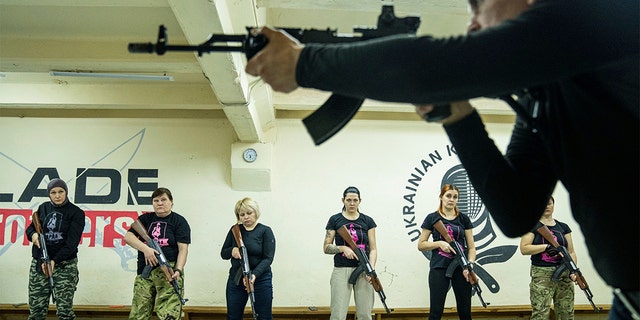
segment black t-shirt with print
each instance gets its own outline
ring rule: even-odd
[[[450,237],[458,242],[463,248],[466,255],[467,253],[467,245],[466,241],[465,230],[473,229],[472,223],[469,217],[465,214],[460,213],[455,219],[451,220],[444,219],[438,212],[433,212],[426,216],[421,226],[422,229],[430,230],[434,242],[437,241],[444,240],[438,231],[433,226],[438,220],[442,221],[448,231]],[[430,262],[430,268],[434,269],[441,268],[447,268],[454,258],[452,253],[443,252],[440,248],[432,249],[432,254]]]
[[[355,220],[350,220],[344,217],[341,212],[331,216],[328,221],[325,230],[335,230],[336,234],[334,240],[336,246],[349,246],[337,232],[337,230],[345,225],[351,234],[352,238],[357,246],[363,248],[368,257],[369,253],[369,245],[368,232],[369,230],[377,227],[375,221],[370,217],[362,213],[359,213],[359,217]],[[346,258],[343,253],[334,254],[334,267],[357,267],[359,260]]]
[[[190,231],[190,226],[184,217],[175,212],[171,212],[168,216],[160,218],[153,212],[141,214],[138,218],[147,231],[149,237],[156,240],[162,249],[163,253],[169,262],[177,261],[178,251],[178,242],[188,244],[191,242]],[[138,251],[138,260],[137,273],[141,274],[145,266],[145,261],[144,252]],[[140,237],[134,229],[131,227],[129,231]]]
[[[554,226],[547,226],[547,227],[553,235],[558,244],[567,248],[568,246],[566,235],[571,233],[572,231],[568,225],[554,219],[556,223]],[[556,266],[562,263],[562,259],[560,255],[550,256],[545,252],[531,255],[531,261],[533,266]],[[532,244],[550,244],[541,234],[537,232],[537,229],[545,225],[539,221],[531,232],[535,235]]]

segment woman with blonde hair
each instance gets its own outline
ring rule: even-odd
[[[259,319],[272,320],[272,308],[273,292],[271,267],[275,254],[275,237],[270,227],[257,222],[260,217],[260,210],[256,200],[246,197],[237,202],[234,211],[244,245],[247,251],[248,257],[243,257],[234,238],[232,230],[235,225],[229,230],[221,251],[221,257],[225,260],[231,260],[231,266],[226,286],[227,320],[242,319],[249,296],[246,289],[247,284],[243,280],[242,259],[248,259],[252,273],[250,281],[254,288],[255,302],[254,311]]]

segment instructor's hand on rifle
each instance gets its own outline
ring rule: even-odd
[[[248,63],[245,70],[248,74],[260,77],[276,91],[288,93],[299,87],[295,77],[296,68],[299,57],[304,45],[283,31],[279,31],[269,27],[263,27],[251,30],[253,36],[262,35],[268,39],[268,44],[253,57]]]
[[[472,113],[474,109],[468,101],[450,102],[450,107],[451,115],[444,119],[436,122],[446,125],[450,125],[466,117]],[[430,112],[434,110],[434,105],[430,104],[426,105],[415,104],[415,109],[417,114],[423,119],[425,119],[426,115]]]

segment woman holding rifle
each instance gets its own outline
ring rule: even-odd
[[[40,204],[32,222],[26,230],[26,235],[34,244],[32,251],[32,260],[29,275],[29,303],[30,313],[28,320],[43,319],[47,316],[50,298],[51,295],[57,310],[56,314],[59,319],[75,319],[75,314],[73,308],[73,301],[79,279],[78,265],[78,249],[85,223],[85,214],[83,210],[69,201],[67,184],[59,178],[54,178],[47,184],[47,191],[50,201]],[[42,262],[44,247],[50,260],[48,268]],[[39,239],[44,239],[45,243],[41,243]],[[42,232],[43,238],[38,234]],[[54,280],[50,282],[49,277]]]
[[[255,304],[252,300],[253,312],[257,319],[272,320],[272,308],[273,292],[271,267],[275,254],[276,245],[274,235],[270,227],[257,222],[261,214],[257,202],[250,198],[246,197],[236,202],[235,209],[236,223],[229,231],[221,250],[221,257],[225,260],[231,260],[231,266],[226,286],[227,320],[242,320],[245,307],[252,291],[255,298]],[[240,242],[244,244],[248,257],[242,256],[238,241],[236,241],[232,231],[237,226],[240,232]],[[250,279],[246,280],[244,276],[243,259],[248,259]]]
[[[522,254],[531,256],[530,283],[530,299],[532,307],[532,320],[549,319],[550,307],[553,299],[555,315],[557,319],[574,319],[574,287],[575,275],[569,274],[569,270],[557,269],[564,265],[562,259],[558,254],[558,250],[546,241],[537,229],[546,225],[559,245],[566,247],[573,261],[577,264],[577,259],[574,249],[571,235],[572,231],[568,225],[553,218],[555,199],[551,197],[542,216],[532,231],[521,237],[520,250]]]
[[[334,255],[334,266],[330,281],[331,287],[331,320],[345,320],[347,315],[351,293],[353,289],[356,308],[356,317],[363,320],[370,319],[374,301],[374,291],[369,278],[364,272],[356,274],[355,284],[352,277],[354,270],[359,270],[356,254],[342,238],[337,235],[337,230],[344,226],[348,229],[355,244],[362,247],[367,255],[371,265],[375,268],[377,257],[377,250],[375,233],[376,223],[371,217],[360,212],[359,207],[361,201],[360,192],[356,187],[350,186],[344,190],[342,200],[343,206],[342,211],[331,216],[326,226],[326,233],[323,248],[324,253]]]
[[[421,226],[422,231],[418,241],[418,251],[431,251],[429,278],[430,298],[430,305],[429,320],[436,320],[441,319],[444,309],[447,292],[452,286],[455,296],[458,315],[461,320],[471,319],[471,304],[472,288],[470,283],[468,270],[464,270],[459,266],[454,269],[451,278],[446,276],[447,269],[454,260],[454,249],[434,227],[435,222],[442,221],[451,238],[461,244],[467,255],[467,260],[474,265],[476,253],[471,220],[467,215],[461,214],[457,206],[459,195],[458,188],[450,184],[446,184],[442,187],[439,197],[440,201],[438,211],[428,214]],[[429,241],[430,236],[434,239]]]
[[[137,275],[134,281],[133,299],[129,319],[133,320],[150,320],[154,308],[159,319],[180,319],[182,312],[182,303],[181,298],[175,291],[173,285],[169,282],[165,273],[158,265],[157,252],[141,240],[142,236],[132,227],[125,235],[125,243],[138,250],[137,267]],[[173,196],[169,189],[161,187],[155,190],[151,195],[154,212],[150,212],[140,215],[138,219],[149,237],[157,241],[173,272],[170,276],[174,281],[178,281],[179,288],[184,288],[183,270],[187,260],[188,248],[191,241],[191,232],[189,224],[185,218],[172,210],[173,206]],[[142,276],[146,266],[152,266],[150,274]]]

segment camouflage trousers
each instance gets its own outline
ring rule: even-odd
[[[55,296],[56,300],[56,314],[59,319],[75,319],[75,315],[73,309],[73,300],[79,279],[79,274],[76,259],[63,261],[55,265],[53,275]],[[41,270],[41,261],[32,259],[29,275],[29,288],[28,286],[30,313],[28,320],[41,320],[46,319],[48,310],[51,293],[50,285],[48,279]]]
[[[175,293],[172,285],[168,282],[164,273],[160,268],[156,268],[151,271],[149,278],[145,279],[138,275],[135,277],[131,311],[129,315],[129,320],[147,320],[151,318],[155,305],[155,312],[159,319],[166,320],[180,319],[182,314],[182,305],[177,294]],[[178,282],[181,289],[181,294],[184,295],[183,277],[179,277]],[[172,267],[175,264],[171,263]]]
[[[533,320],[548,320],[550,311],[551,301],[553,300],[555,314],[557,320],[574,320],[574,284],[570,279],[568,270],[563,273],[556,282],[551,279],[556,267],[547,267],[531,266],[530,298],[533,311],[531,318]]]

